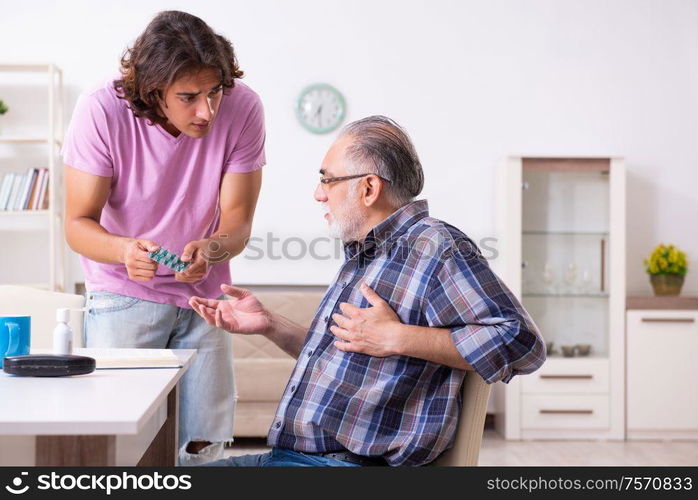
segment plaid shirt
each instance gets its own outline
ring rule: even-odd
[[[452,338],[460,354],[487,382],[510,381],[514,375],[534,372],[545,360],[545,346],[534,323],[518,301],[491,270],[475,244],[456,228],[429,216],[427,202],[423,199],[401,208],[371,230],[363,243],[345,245],[345,261],[321,302],[278,408],[268,436],[269,445],[305,452],[327,452],[345,449],[363,456],[382,456],[392,465],[422,465],[431,462],[452,445],[461,406],[460,388],[466,371],[407,356],[378,357],[340,351],[332,344],[336,339],[329,329],[342,301],[361,307],[369,307],[358,286],[364,282],[389,303],[404,324],[450,329]]]

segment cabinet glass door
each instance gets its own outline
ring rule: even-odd
[[[582,161],[576,166],[572,160],[561,161],[559,165],[548,161],[544,166],[523,160],[522,265],[522,292],[524,304],[539,327],[549,346],[549,356],[582,356],[607,357],[609,348],[608,333],[609,296],[608,291],[609,261],[609,181],[608,168],[590,168]]]

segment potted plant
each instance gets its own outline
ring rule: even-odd
[[[0,116],[4,115],[9,109],[9,108],[1,99],[0,101]],[[2,121],[0,118],[0,134],[2,130]]]
[[[688,261],[685,253],[673,245],[668,245],[660,244],[653,251],[648,258],[644,260],[644,264],[649,275],[655,295],[677,295],[680,293],[688,267]]]

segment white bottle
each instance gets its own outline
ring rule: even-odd
[[[70,319],[70,309],[64,308],[57,309],[56,319],[58,323],[55,328],[53,334],[53,350],[55,355],[68,355],[72,354],[73,340],[73,333],[68,323]]]

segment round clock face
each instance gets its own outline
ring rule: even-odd
[[[314,84],[304,89],[299,96],[296,105],[296,114],[299,121],[305,128],[311,132],[320,134],[330,132],[336,129],[343,121],[345,114],[345,102],[343,97],[340,92],[333,87],[327,84]]]

